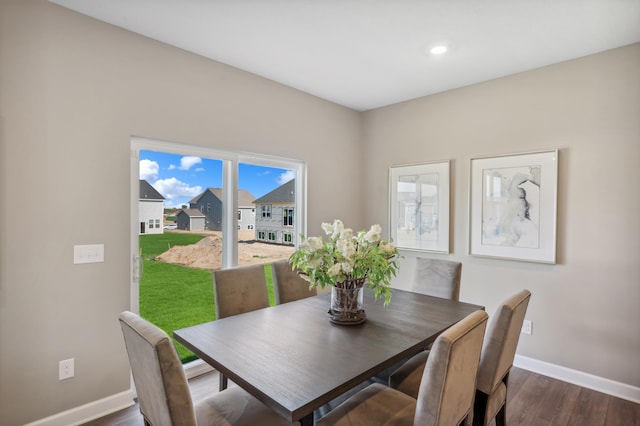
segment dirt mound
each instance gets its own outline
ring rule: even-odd
[[[186,246],[174,246],[167,251],[156,257],[157,260],[189,267],[199,268],[213,270],[220,269],[222,260],[222,237],[220,233],[212,233],[195,244]],[[239,235],[238,250],[238,262],[240,266],[255,264],[267,263],[288,258],[294,249],[293,247],[274,244],[261,243],[249,238],[248,235]]]

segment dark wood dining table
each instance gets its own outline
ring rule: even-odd
[[[471,313],[485,307],[394,289],[391,304],[384,308],[382,299],[376,300],[371,292],[365,291],[364,303],[367,319],[360,325],[338,325],[330,322],[327,315],[331,295],[325,294],[250,312],[174,331],[175,339],[238,385],[291,422],[300,421],[302,425],[312,425],[315,410],[380,372],[402,360],[421,351],[436,339],[439,334]]]

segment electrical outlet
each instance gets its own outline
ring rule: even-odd
[[[524,320],[523,323],[521,330],[521,333],[524,334],[532,335],[532,321],[530,320]]]
[[[59,380],[63,380],[68,379],[74,377],[74,358],[70,358],[72,359],[63,360],[59,362]]]

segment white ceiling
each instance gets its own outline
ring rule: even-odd
[[[286,0],[49,0],[54,3],[140,34],[261,76],[359,111],[363,111],[556,63],[640,41],[640,0]],[[451,47],[445,55],[434,57],[426,53],[429,47],[442,41]]]

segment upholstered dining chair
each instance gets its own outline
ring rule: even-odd
[[[462,263],[453,261],[417,257],[412,284],[411,291],[432,296],[444,298],[459,301]],[[377,382],[388,383],[391,374],[404,364],[402,361],[377,374],[374,378]],[[417,362],[423,364],[426,359],[426,354]],[[430,346],[424,349],[430,349]]]
[[[416,262],[412,291],[433,296],[459,301],[461,275],[462,263],[453,261],[417,257]]]
[[[424,367],[417,400],[401,392],[378,383],[372,384],[351,397],[316,422],[316,426],[357,426],[394,425],[447,426],[463,424],[470,425],[473,412],[473,405],[477,372],[487,319],[487,314],[483,311],[476,311],[442,333],[436,340]]]
[[[264,308],[269,307],[269,301],[264,268],[263,264],[244,266],[214,271],[213,276],[214,304],[215,303],[216,318],[219,319]],[[220,383],[219,388],[221,391],[227,388],[228,382],[227,377],[220,373]]]
[[[275,300],[277,304],[285,303],[309,297],[318,295],[316,288],[310,289],[307,281],[300,277],[298,273],[292,270],[291,266],[287,260],[272,262],[272,275],[274,286]]]
[[[513,363],[521,329],[531,295],[528,290],[522,290],[503,301],[491,321],[484,342],[478,372],[474,412],[474,425],[488,426],[495,417],[497,426],[504,426],[506,421],[506,403],[508,376]],[[424,362],[432,355],[427,351],[414,356],[389,377],[389,385],[410,396],[417,396],[420,388],[420,384]]]
[[[242,389],[236,386],[215,394],[207,399],[193,403],[184,371],[174,346],[170,338],[165,332],[136,314],[125,310],[119,317],[136,389],[140,411],[147,426],[244,425],[289,425],[290,423]]]

